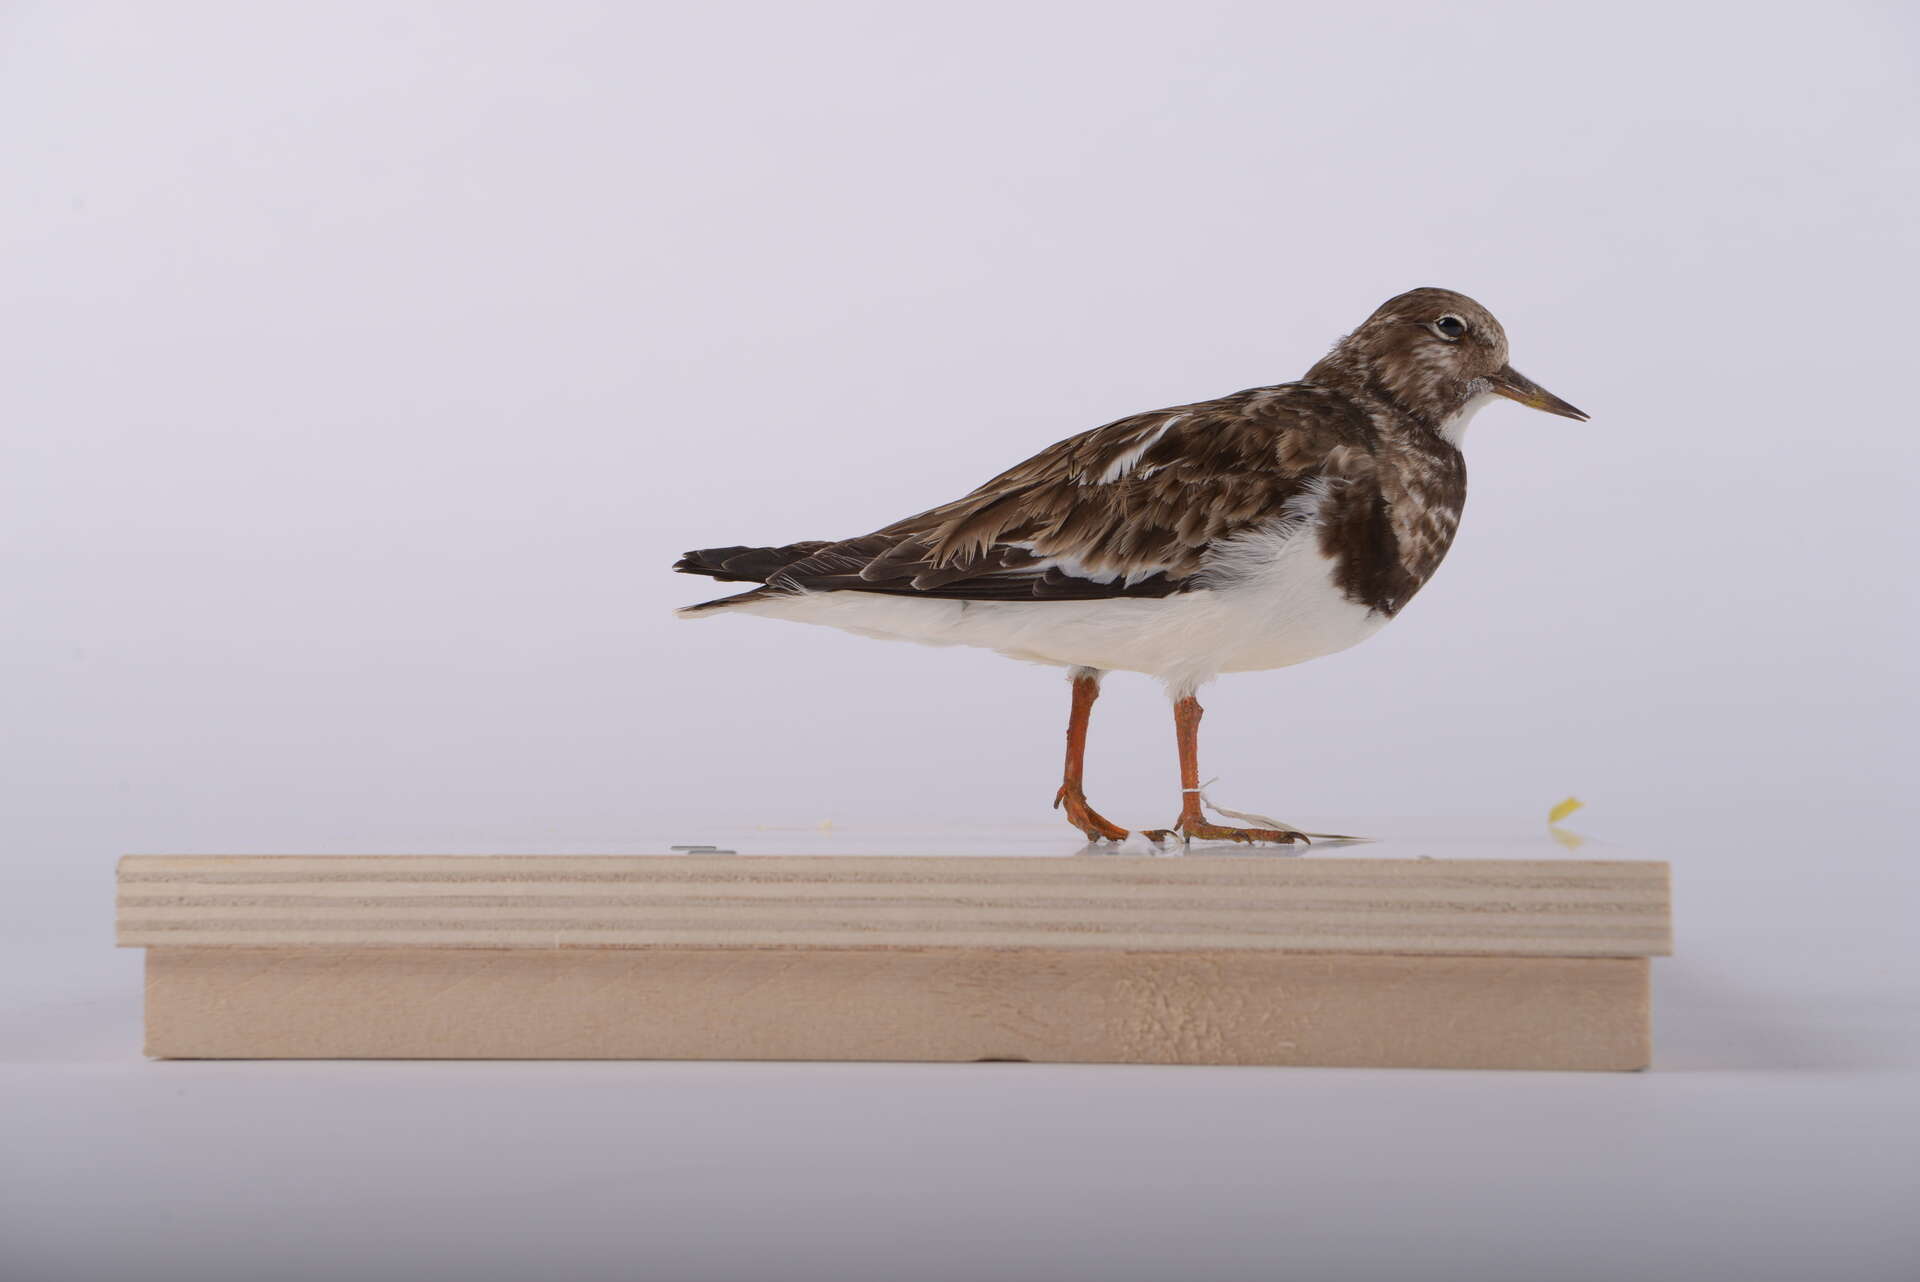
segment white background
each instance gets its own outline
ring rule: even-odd
[[[1564,1275],[1890,1277],[1919,1242],[1893,1211],[1917,1190],[1894,1158],[1913,1136],[1912,571],[1918,25],[1908,5],[84,4],[14,3],[0,13],[0,628],[6,1051],[33,1164],[1,1173],[0,1222],[30,1279],[99,1276],[112,1251],[208,1278],[257,1276],[275,1243],[305,1250],[315,1277],[384,1257],[631,1276],[653,1246],[673,1277],[749,1277],[762,1247],[793,1276],[940,1275],[1271,1276],[1274,1260],[1319,1260],[1312,1276]],[[147,1066],[134,1056],[138,957],[108,951],[110,861],[121,851],[637,850],[751,824],[867,831],[1049,821],[1065,695],[1056,674],[980,653],[883,644],[761,619],[672,620],[713,586],[666,571],[684,547],[851,535],[954,496],[1055,438],[1127,413],[1294,377],[1386,296],[1423,283],[1465,290],[1503,317],[1518,368],[1594,415],[1587,425],[1496,407],[1472,429],[1472,502],[1447,566],[1393,629],[1343,656],[1211,686],[1203,763],[1225,801],[1331,827],[1418,815],[1527,826],[1568,792],[1588,799],[1589,831],[1676,864],[1682,952],[1661,966],[1663,1074],[1633,1079],[1012,1069]],[[1115,677],[1094,725],[1092,800],[1127,825],[1166,823],[1177,803],[1165,702],[1147,681]],[[534,1215],[524,1260],[491,1238],[514,1213]],[[79,1235],[82,1212],[129,1227]]]

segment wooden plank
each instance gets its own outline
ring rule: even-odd
[[[122,946],[181,948],[321,947],[455,949],[918,948],[1132,951],[1227,950],[1393,954],[1642,957],[1670,952],[1668,869],[1664,863],[1604,861],[1390,860],[1219,855],[1168,857],[583,856],[128,856],[119,867],[118,941]]]
[[[1260,951],[1123,953],[1082,950],[451,950],[156,948],[148,953],[148,1055],[176,1058],[472,1058],[976,1061],[1633,1070],[1649,1062],[1648,963],[1644,958],[1309,956]]]

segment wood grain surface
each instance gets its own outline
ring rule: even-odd
[[[166,1058],[433,1058],[975,1061],[1614,1070],[1643,1069],[1649,1062],[1648,960],[1641,958],[1438,957],[1017,950],[451,950],[162,948],[148,951],[148,1055]]]

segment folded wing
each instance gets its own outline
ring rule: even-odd
[[[1314,387],[1283,385],[1130,417],[1058,442],[957,500],[857,538],[773,548],[728,548],[689,553],[676,568],[728,581],[759,581],[776,590],[855,591],[981,601],[1069,601],[1131,596],[1160,597],[1197,588],[1211,547],[1282,518],[1289,503],[1329,477],[1343,477],[1371,459],[1365,422]]]

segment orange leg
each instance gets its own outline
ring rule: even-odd
[[[1201,791],[1197,739],[1203,709],[1191,694],[1176,700],[1174,709],[1182,785],[1182,806],[1180,816],[1171,830],[1148,830],[1144,835],[1156,842],[1179,839],[1226,840],[1249,843],[1263,842],[1286,843],[1309,840],[1304,833],[1262,828],[1232,828],[1211,823],[1204,817],[1200,797]]]
[[[1064,807],[1068,820],[1091,840],[1124,841],[1130,832],[1108,821],[1088,805],[1083,790],[1084,755],[1091,708],[1099,693],[1100,672],[1088,669],[1075,669],[1072,678],[1072,701],[1068,728],[1064,778],[1054,804],[1056,809]]]

